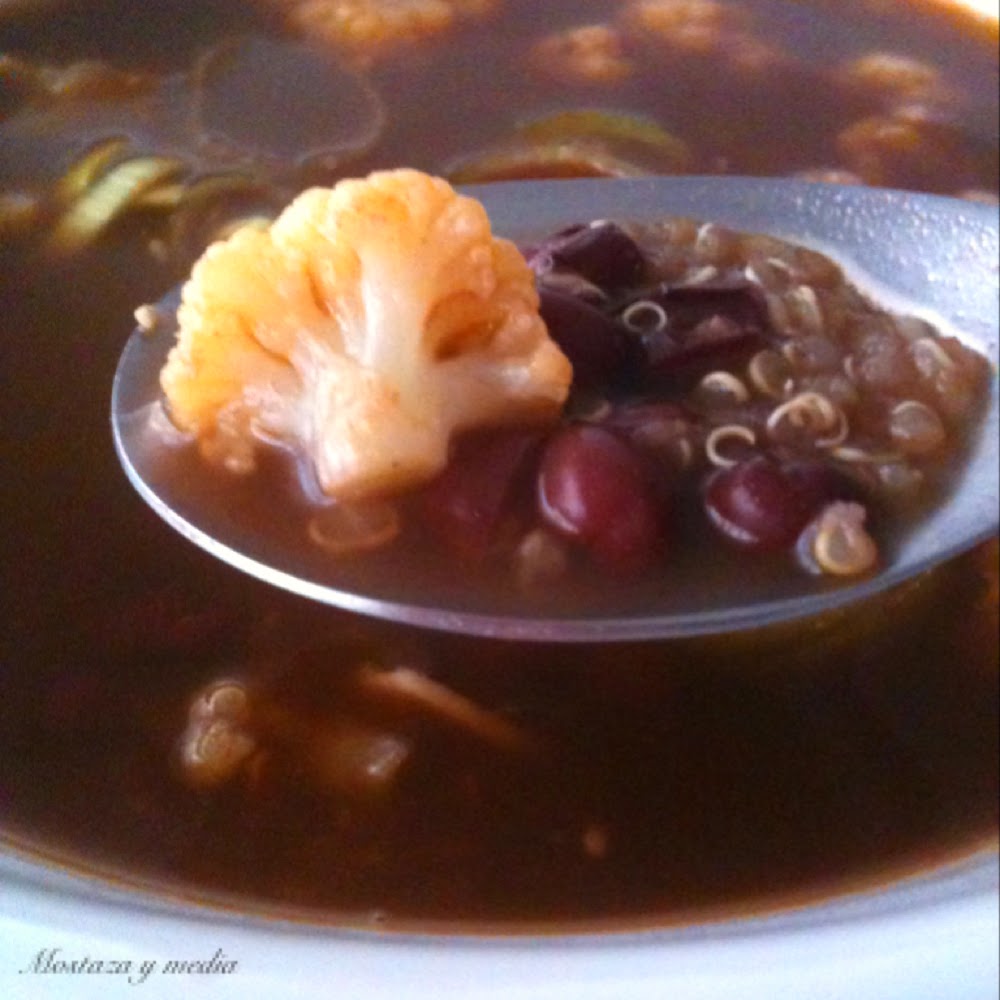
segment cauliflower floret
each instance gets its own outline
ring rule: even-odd
[[[727,32],[737,29],[742,13],[715,0],[629,0],[623,11],[623,20],[644,37],[650,35],[683,50],[698,52],[713,52]]]
[[[514,244],[492,236],[485,208],[442,181],[413,170],[397,170],[302,193],[266,231],[245,229],[206,250],[183,289],[177,342],[160,377],[174,423],[197,437],[204,455],[237,471],[251,470],[261,437],[294,445],[312,460],[320,487],[334,499],[352,499],[402,491],[432,477],[446,466],[451,435],[470,427],[555,420],[567,395],[572,374],[570,363],[550,338],[540,315],[533,275]]]
[[[625,54],[621,35],[614,27],[602,24],[586,24],[564,29],[545,36],[533,45],[530,54],[532,64],[547,75],[578,83],[611,84],[619,82],[631,76],[635,67]]]
[[[269,0],[275,5],[287,11],[286,17],[292,27],[309,35],[328,42],[357,62],[367,63],[450,30],[457,19],[481,17],[492,12],[499,0]]]
[[[622,9],[620,21],[628,36],[653,50],[662,49],[685,56],[716,58],[731,66],[752,74],[766,73],[778,70],[787,59],[783,53],[751,32],[749,18],[745,9],[716,0],[630,0]]]

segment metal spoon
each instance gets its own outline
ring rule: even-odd
[[[878,575],[844,587],[803,578],[768,584],[748,601],[745,584],[728,573],[666,580],[657,590],[612,586],[597,598],[570,606],[479,585],[449,564],[437,579],[410,575],[404,561],[375,558],[336,560],[305,540],[291,545],[260,531],[255,521],[213,495],[210,475],[178,474],[177,460],[159,436],[149,433],[149,419],[161,410],[158,377],[175,332],[137,330],[126,344],[113,385],[112,418],[115,444],[126,473],[143,498],[177,531],[215,556],[271,584],[343,609],[435,629],[514,639],[564,642],[661,638],[747,629],[821,613],[891,587],[995,535],[998,527],[998,397],[996,376],[991,379],[988,411],[966,467],[950,498],[906,536]],[[739,230],[768,233],[816,248],[840,261],[852,280],[883,303],[923,314],[986,352],[995,368],[998,350],[998,213],[995,207],[938,197],[875,189],[760,179],[715,177],[513,182],[464,189],[485,203],[496,232],[524,241],[542,237],[567,224],[597,218],[639,219],[678,215],[710,220]]]

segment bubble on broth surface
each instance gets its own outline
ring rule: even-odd
[[[54,180],[82,153],[110,136],[128,139],[132,153],[180,157],[197,173],[247,166],[258,176],[283,175],[308,163],[330,169],[375,143],[385,123],[385,111],[380,98],[363,78],[340,65],[331,57],[299,43],[245,35],[208,50],[190,71],[150,80],[147,86],[113,96],[53,96],[41,103],[34,102],[0,123],[0,174],[12,182],[30,184],[33,190]]]
[[[232,154],[282,162],[310,160],[330,167],[347,155],[368,149],[378,137],[384,124],[385,111],[374,89],[359,75],[338,64],[331,56],[304,45],[252,36],[222,43],[201,60],[195,72],[195,121],[200,136],[214,148],[218,146]]]

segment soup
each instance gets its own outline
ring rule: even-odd
[[[137,16],[127,3],[22,4],[0,16],[0,219],[0,327],[4,369],[3,589],[5,654],[0,682],[0,796],[5,841],[16,848],[160,892],[275,914],[370,927],[526,930],[651,925],[771,908],[896,877],[991,844],[997,828],[997,550],[992,544],[869,604],[791,627],[713,639],[560,648],[458,638],[387,626],[313,606],[238,575],[177,538],[133,495],[114,458],[107,421],[111,376],[136,303],[158,299],[213,236],[238,221],[269,216],[303,185],[403,163],[456,177],[689,170],[822,176],[988,198],[996,194],[996,27],[938,10],[856,5],[845,28],[839,4],[584,3],[546,6],[509,0],[406,21],[420,31],[384,29],[359,46],[328,34],[319,4],[169,3]],[[345,97],[331,118],[323,100],[265,130],[248,127],[244,95],[262,59],[307,82]]]

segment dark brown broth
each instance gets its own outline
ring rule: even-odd
[[[3,625],[0,666],[0,808],[5,838],[19,847],[126,880],[266,910],[297,908],[319,919],[400,926],[436,922],[528,928],[582,922],[664,923],[718,910],[743,912],[888,878],[966,852],[996,837],[998,708],[995,550],[991,546],[880,602],[787,631],[680,643],[574,648],[523,647],[390,629],[280,595],[220,565],[176,537],[133,495],[113,456],[107,414],[112,373],[136,303],[154,298],[177,277],[147,259],[127,225],[109,243],[74,262],[44,269],[0,243],[0,426],[6,463],[0,486]],[[447,732],[429,730],[395,797],[378,808],[357,806],[294,782],[263,798],[236,786],[211,793],[191,791],[178,777],[174,750],[191,696],[218,676],[244,676],[301,705],[354,663],[342,650],[354,646],[420,665],[455,689],[523,723],[548,752],[516,763]],[[421,114],[396,115],[384,140],[359,169],[403,161],[431,169],[507,131],[516,118],[588,98],[530,85],[503,67],[503,50],[524,40],[513,17],[539,5],[512,1],[496,47],[444,48],[415,84],[403,69],[378,71],[387,95],[397,80]],[[704,137],[706,164],[725,156],[733,169],[784,172],[823,162],[827,140],[812,130],[844,113],[792,114],[796,138],[742,144],[772,121],[774,94],[749,95],[741,126],[719,132],[719,116],[732,120],[721,91],[698,99],[694,79],[663,108],[665,81],[616,92],[614,104],[653,112]],[[953,47],[955,82],[980,87],[997,73],[991,41],[944,17],[865,20],[859,11],[853,28],[926,56]],[[56,32],[0,27],[0,41],[64,56],[98,51],[118,20],[110,15],[83,41],[94,22],[69,17]],[[118,46],[138,59],[169,48],[176,68],[194,38],[152,47],[131,21]],[[469,87],[458,125],[443,102],[431,97],[441,79],[487,79],[491,87]],[[755,4],[805,35],[804,4]],[[552,23],[586,21],[607,4],[553,5]],[[987,114],[983,168],[969,183],[995,187]],[[608,844],[603,857],[581,850],[581,839],[595,824]],[[206,17],[232,16],[239,4],[201,5]],[[851,32],[830,32],[823,42],[846,50]],[[842,3],[814,5],[842,18]]]

